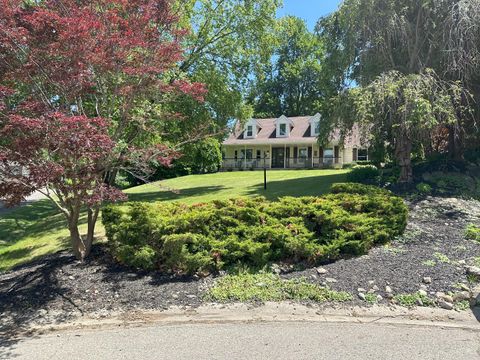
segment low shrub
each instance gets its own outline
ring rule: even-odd
[[[228,275],[219,279],[215,285],[207,291],[206,299],[211,301],[226,302],[239,301],[243,302],[248,301],[265,301],[304,300],[319,302],[342,302],[352,300],[352,295],[346,292],[339,292],[310,283],[304,278],[286,280],[282,280],[278,275],[261,273],[259,274],[248,274]]]
[[[377,167],[373,165],[357,165],[352,167],[352,169],[347,175],[347,181],[357,183],[373,183],[377,181],[379,177],[380,173]]]
[[[361,184],[337,184],[332,187],[332,193],[321,197],[286,197],[272,203],[261,197],[220,200],[193,205],[178,203],[129,203],[106,206],[102,213],[103,219],[112,254],[122,263],[144,269],[157,269],[182,273],[206,273],[239,265],[259,268],[273,261],[305,262],[312,264],[331,261],[347,255],[357,255],[365,253],[374,245],[383,243],[404,232],[408,211],[402,200],[386,190]]]

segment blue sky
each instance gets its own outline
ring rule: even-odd
[[[287,15],[294,15],[303,19],[306,20],[309,29],[313,30],[316,23],[319,18],[332,12],[335,11],[341,2],[341,0],[284,0],[284,7],[277,12],[279,17]]]

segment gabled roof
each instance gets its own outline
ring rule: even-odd
[[[223,145],[248,145],[303,144],[316,144],[317,140],[316,136],[311,136],[311,128],[312,116],[304,116],[300,117],[289,117],[288,119],[292,126],[289,137],[276,137],[276,122],[277,118],[255,119],[259,129],[256,138],[244,138],[244,129],[237,123],[234,130],[230,135],[223,143]],[[359,129],[355,126],[351,135],[345,139],[345,147],[361,147]],[[331,136],[331,142],[335,144],[339,142],[340,138],[340,132],[336,129]]]

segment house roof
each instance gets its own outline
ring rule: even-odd
[[[223,142],[223,145],[244,145],[297,144],[315,144],[317,140],[316,136],[311,136],[311,122],[312,116],[303,116],[299,117],[291,117],[287,118],[291,121],[292,126],[289,137],[277,137],[275,122],[278,118],[255,119],[259,130],[255,138],[244,138],[244,130],[238,121],[231,135]],[[345,139],[345,147],[360,147],[360,136],[357,126],[352,130],[352,134]],[[331,137],[331,142],[336,145],[340,140],[340,131],[335,130]]]

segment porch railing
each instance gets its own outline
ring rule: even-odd
[[[262,158],[247,159],[239,158],[223,158],[222,170],[234,169],[251,170],[267,168],[268,169],[280,169],[285,168],[285,169],[318,168],[323,168],[342,167],[343,163],[342,158],[326,157],[321,158],[321,157],[290,157],[286,158],[272,158],[271,162],[269,157],[264,159]]]

